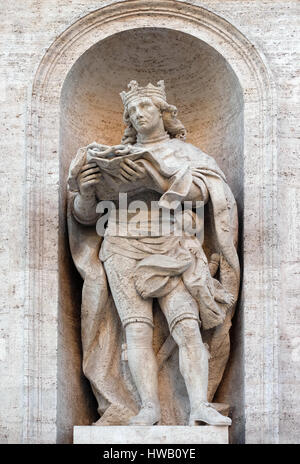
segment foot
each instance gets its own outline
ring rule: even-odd
[[[203,423],[210,425],[219,426],[231,426],[231,419],[221,414],[208,403],[204,402],[198,405],[198,407],[193,410],[190,415],[189,424],[190,426],[194,426],[199,425]]]
[[[141,425],[150,426],[155,425],[159,422],[160,418],[160,407],[153,403],[147,403],[142,406],[142,407],[137,415],[131,418],[129,422],[129,425]]]

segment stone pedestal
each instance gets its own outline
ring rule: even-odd
[[[228,426],[196,426],[194,427],[184,426],[95,426],[75,426],[73,433],[73,443],[76,444],[228,444]]]

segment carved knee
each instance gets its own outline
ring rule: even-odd
[[[153,329],[149,324],[142,322],[132,322],[125,327],[126,334],[127,349],[146,348],[152,347]]]
[[[202,340],[199,328],[199,324],[197,320],[191,319],[184,319],[177,322],[173,330],[172,334],[174,339],[179,347],[188,347],[194,345],[202,345]]]

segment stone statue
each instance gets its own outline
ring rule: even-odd
[[[94,425],[197,425],[202,423],[214,425],[230,425],[231,421],[212,401],[225,369],[230,350],[229,331],[239,289],[239,263],[236,250],[238,229],[236,203],[224,175],[212,157],[185,141],[186,130],[177,118],[177,108],[167,103],[163,80],[141,88],[136,81],[131,81],[126,92],[121,93],[126,127],[121,145],[107,146],[95,142],[79,150],[70,167],[68,224],[71,252],[76,266],[84,281],[82,295],[82,324],[83,370],[97,399],[100,418]],[[202,202],[204,214],[203,222],[194,209],[195,202]],[[185,222],[183,233],[176,233],[180,216]],[[139,208],[139,228],[131,226]],[[167,212],[168,226],[164,230],[164,216],[161,211]],[[181,207],[185,201],[193,206],[187,211]],[[126,196],[128,208],[122,204],[121,194]],[[157,204],[158,208],[150,212],[151,204]],[[204,241],[198,237],[201,228]],[[107,212],[111,201],[114,208]],[[103,226],[105,232],[98,231]]]

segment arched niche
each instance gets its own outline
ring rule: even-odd
[[[65,211],[65,187],[68,167],[78,148],[94,141],[110,145],[120,143],[124,129],[122,118],[123,110],[120,93],[133,78],[143,85],[164,79],[169,103],[177,105],[179,116],[188,131],[187,140],[213,156],[222,168],[238,202],[241,222],[243,209],[243,93],[237,77],[231,67],[221,54],[206,43],[185,33],[164,28],[142,28],[125,31],[115,34],[96,44],[88,50],[75,62],[64,81],[60,101],[61,208]],[[61,279],[61,294],[69,296],[63,299],[61,307],[61,320],[62,358],[67,358],[68,369],[73,366],[73,374],[78,380],[81,360],[79,356],[73,356],[65,337],[68,337],[80,346],[80,338],[69,330],[70,321],[79,326],[80,300],[77,290],[79,283],[72,270],[69,254],[60,269]],[[241,395],[243,380],[241,375],[228,375],[227,387],[222,386],[217,397],[217,402],[229,402],[232,408],[235,427],[240,421],[243,409]],[[67,409],[76,409],[79,414],[77,421],[90,424],[95,417],[90,409],[91,396],[85,387],[81,396],[83,384],[73,379],[73,384],[80,398],[75,408],[70,400]],[[235,370],[242,371],[242,352],[240,344],[241,339],[232,340],[232,350],[235,355]],[[64,257],[68,248],[67,237],[61,243],[59,254]],[[60,391],[64,397],[65,386],[63,385]],[[228,373],[233,362],[231,358],[228,367]],[[62,404],[62,408],[67,404],[68,400]],[[64,317],[67,311],[69,318]]]
[[[28,254],[27,294],[28,298],[25,358],[27,403],[24,426],[24,440],[31,442],[69,442],[72,438],[72,425],[89,424],[93,416],[94,404],[88,385],[81,373],[80,326],[79,308],[81,283],[74,269],[68,249],[65,215],[65,186],[68,164],[78,148],[94,139],[106,143],[117,143],[122,133],[122,111],[118,94],[130,79],[136,78],[142,85],[164,78],[169,102],[178,105],[180,117],[188,129],[188,140],[216,158],[225,174],[238,202],[241,222],[240,256],[244,265],[244,276],[239,307],[233,329],[231,358],[222,384],[217,395],[220,401],[229,401],[234,407],[234,426],[231,430],[231,441],[276,441],[278,400],[275,389],[277,354],[273,347],[276,339],[276,296],[273,283],[276,278],[276,254],[273,245],[276,241],[276,194],[275,117],[273,84],[263,58],[248,40],[226,21],[205,9],[175,1],[139,1],[112,4],[89,14],[67,29],[48,50],[37,72],[33,87],[27,130],[28,150],[27,180]],[[262,380],[269,376],[268,386]]]

